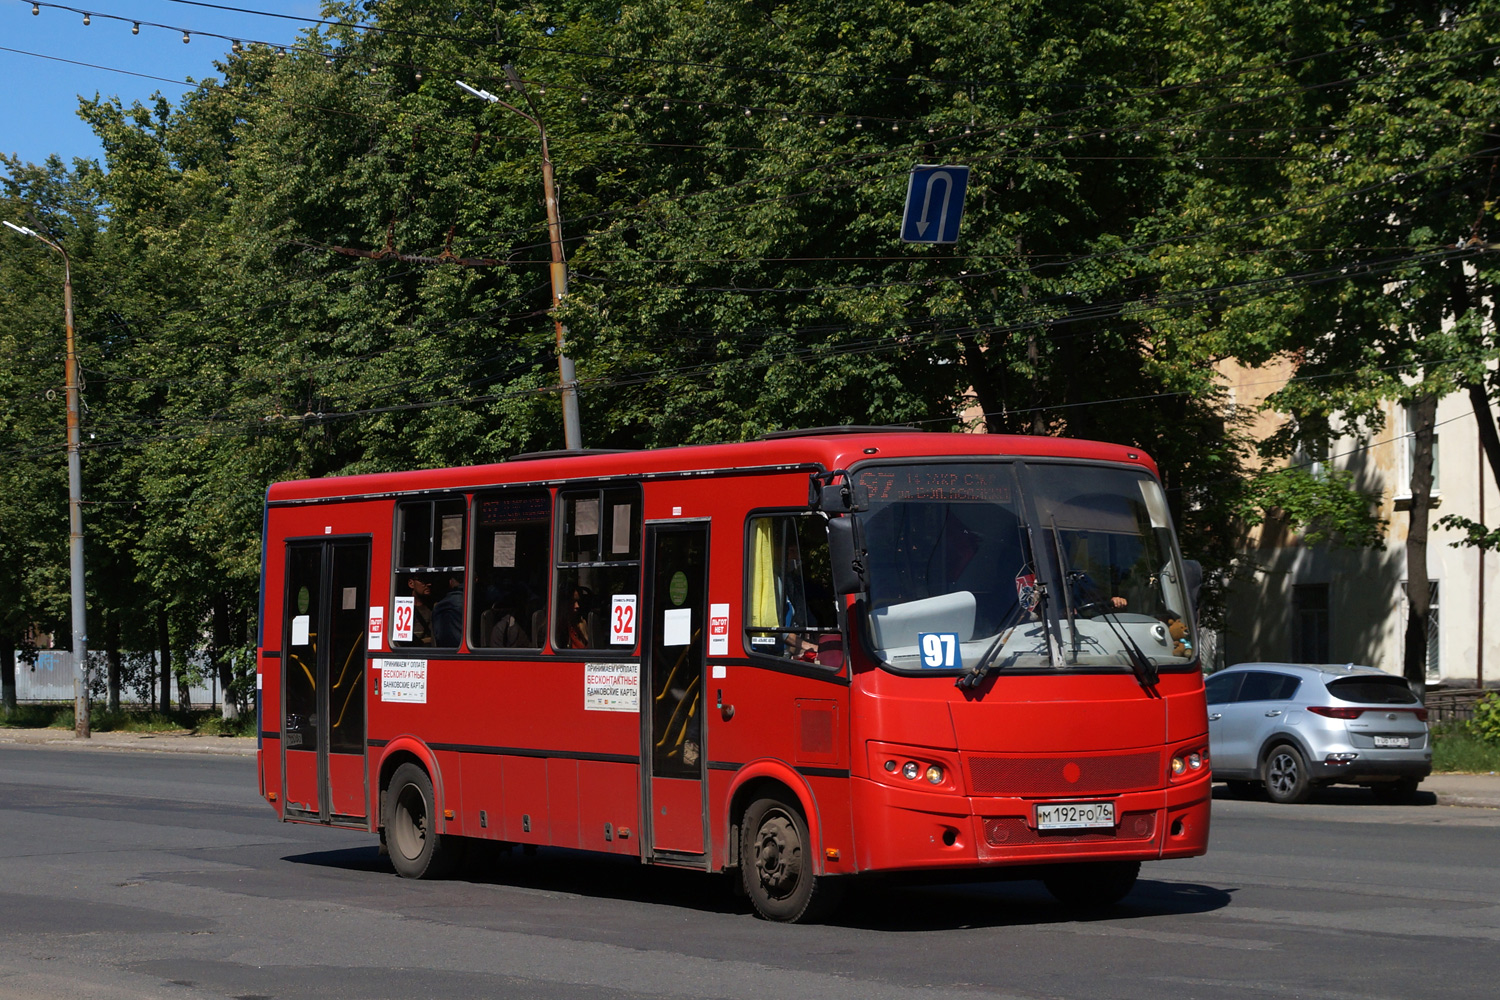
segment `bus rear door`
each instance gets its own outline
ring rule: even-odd
[[[365,678],[371,542],[367,539],[333,539],[288,542],[283,647],[282,730],[285,818],[364,828],[368,826],[365,754],[366,725]]]
[[[646,601],[642,616],[646,705],[642,714],[643,759],[649,762],[649,775],[642,788],[642,811],[652,856],[657,860],[700,866],[706,864],[705,837],[704,655],[707,618],[708,522],[646,524]]]

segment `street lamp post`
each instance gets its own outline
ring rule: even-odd
[[[75,738],[91,737],[82,518],[81,512],[80,418],[78,366],[75,345],[70,259],[63,247],[28,228],[3,220],[5,226],[23,235],[35,238],[60,254],[64,263],[64,313],[66,333],[65,375],[66,389],[70,541],[71,607],[75,694]]]
[[[511,64],[504,66],[511,87],[522,95],[531,109],[529,114],[484,90],[474,88],[461,81],[455,81],[456,85],[467,93],[503,107],[532,122],[539,130],[541,143],[542,173],[552,259],[550,268],[554,319],[561,386],[565,442],[567,450],[582,450],[576,378],[573,360],[567,355],[566,338],[567,330],[558,317],[557,310],[567,292],[567,273],[557,195],[546,130],[518,73]]]

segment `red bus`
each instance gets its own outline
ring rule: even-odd
[[[475,840],[624,854],[648,863],[712,871],[736,870],[757,913],[774,920],[812,920],[856,873],[912,873],[921,878],[1039,877],[1064,902],[1113,903],[1131,889],[1142,861],[1203,854],[1209,834],[1210,790],[1203,677],[1194,650],[1191,572],[1181,558],[1153,461],[1126,446],[1049,438],[837,428],[776,434],[754,442],[641,451],[548,453],[491,465],[279,483],[267,492],[259,662],[260,789],[282,819],[376,832],[399,875],[433,877]]]

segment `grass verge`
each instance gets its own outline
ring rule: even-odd
[[[1485,773],[1500,772],[1500,747],[1482,742],[1459,725],[1433,728],[1433,772]]]
[[[199,735],[244,736],[254,735],[254,715],[250,714],[234,721],[224,720],[219,709],[164,713],[136,708],[108,709],[96,704],[90,710],[90,730],[98,732],[191,732]],[[8,711],[0,709],[0,728],[52,728],[71,730],[74,725],[74,712],[72,703],[22,704]]]

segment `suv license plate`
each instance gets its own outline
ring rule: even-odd
[[[1037,830],[1055,829],[1112,828],[1115,824],[1115,813],[1113,801],[1046,804],[1037,804],[1035,813]]]
[[[1375,748],[1410,748],[1410,737],[1389,737],[1375,736],[1373,740]]]

